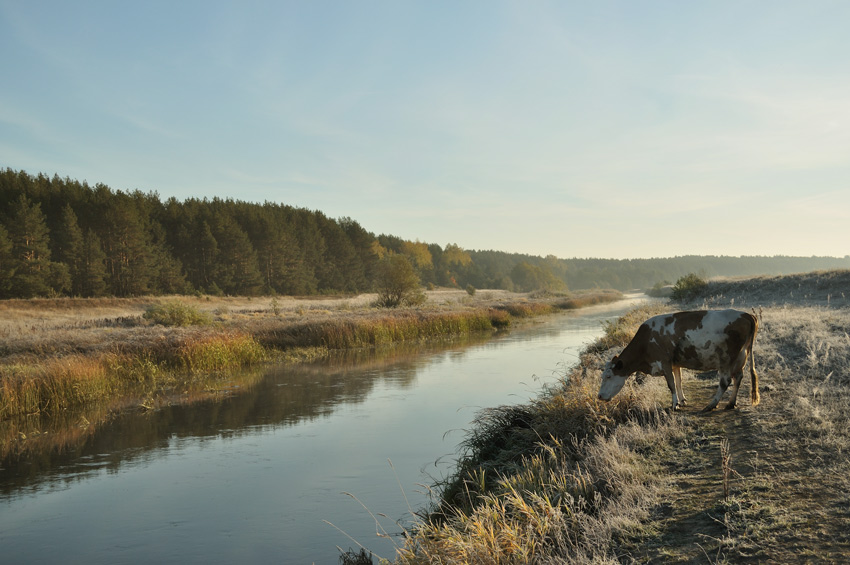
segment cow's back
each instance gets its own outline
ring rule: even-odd
[[[738,363],[751,336],[755,330],[755,320],[753,316],[744,312],[730,309],[726,310],[692,311],[659,315],[649,319],[644,323],[651,329],[647,349],[648,356],[655,360],[664,360],[674,365],[696,370],[722,369]]]

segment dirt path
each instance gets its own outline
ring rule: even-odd
[[[686,424],[694,429],[693,444],[679,453],[677,459],[657,461],[674,479],[669,498],[653,514],[653,527],[659,533],[631,554],[640,562],[657,563],[833,563],[850,562],[850,507],[847,490],[847,458],[795,440],[792,429],[783,425],[789,403],[786,392],[773,391],[763,392],[761,405],[750,407],[747,397],[748,387],[743,384],[738,409],[728,411],[721,408],[707,414],[700,413],[716,389],[716,378],[701,379],[685,376],[685,388],[690,402],[683,414]],[[731,472],[724,488],[724,470],[721,461],[721,442],[728,440]]]

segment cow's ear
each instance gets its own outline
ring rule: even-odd
[[[622,361],[619,358],[615,357],[615,358],[611,360],[614,362],[613,368],[616,370],[620,370],[622,369],[624,365]]]

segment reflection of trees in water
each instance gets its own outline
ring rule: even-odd
[[[164,406],[152,412],[125,411],[115,416],[114,407],[94,406],[79,411],[67,410],[53,415],[0,422],[0,431],[7,447],[14,442],[13,437],[25,438],[25,449],[10,449],[0,462],[0,493],[10,495],[23,489],[50,486],[60,488],[66,483],[85,478],[100,470],[117,471],[122,464],[156,458],[155,451],[172,447],[183,438],[239,437],[263,430],[293,426],[331,415],[338,405],[362,403],[380,383],[403,388],[412,387],[420,370],[438,360],[462,358],[470,345],[487,341],[489,335],[425,344],[402,344],[391,347],[337,352],[319,362],[266,368],[265,377],[252,370],[227,378],[233,393],[226,396],[204,396],[194,403]]]

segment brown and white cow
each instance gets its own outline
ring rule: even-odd
[[[631,374],[638,372],[654,375],[664,375],[672,395],[672,410],[686,404],[681,381],[681,367],[701,371],[717,369],[720,379],[718,390],[704,411],[712,411],[732,381],[733,387],[726,409],[734,408],[746,361],[750,358],[751,398],[753,407],[759,403],[758,380],[754,365],[752,350],[758,327],[757,318],[749,313],[728,309],[724,310],[680,312],[655,316],[643,322],[632,340],[620,354],[607,363],[603,371],[599,399],[609,400],[620,391]]]

